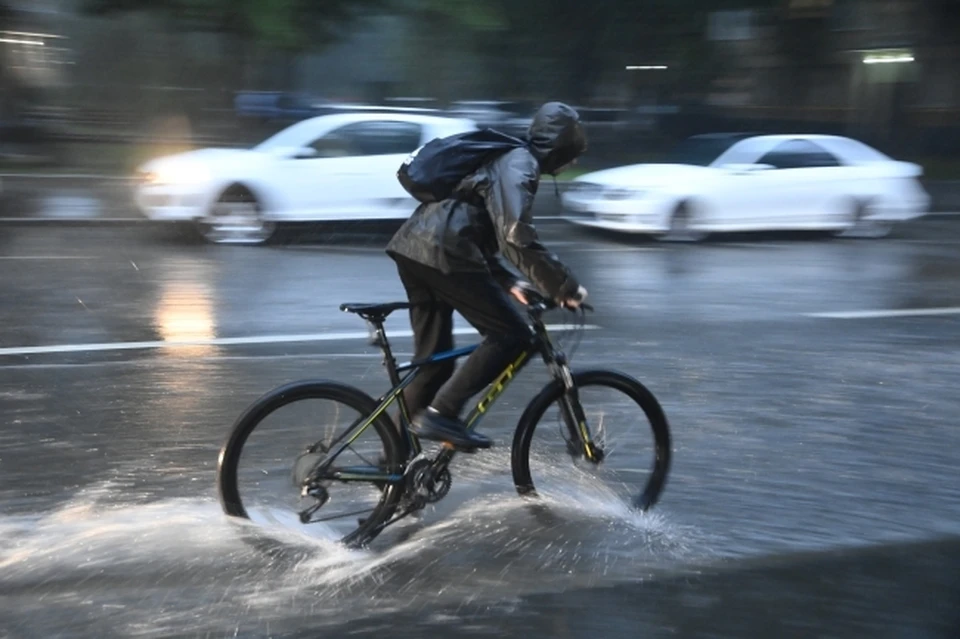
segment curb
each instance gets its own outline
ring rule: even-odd
[[[137,182],[135,177],[112,174],[65,173],[0,173],[0,179],[11,180],[55,180],[59,179],[82,180],[91,180],[117,182]]]
[[[931,212],[916,220],[917,221],[921,221],[925,220],[929,218],[945,218],[960,217],[960,211],[946,211],[942,212]]]
[[[139,225],[152,226],[159,228],[172,226],[177,223],[165,220],[154,220],[144,217],[80,217],[76,218],[62,217],[0,217],[0,225],[23,226],[131,226]],[[946,219],[960,218],[960,211],[929,213],[922,217],[902,222],[898,225],[908,225]],[[563,216],[552,215],[538,216],[534,215],[534,219],[539,222],[562,222],[568,219]],[[294,222],[286,223],[280,222],[280,224],[301,225],[309,225],[315,222]],[[349,223],[355,220],[342,220],[343,223]]]
[[[146,218],[125,217],[121,218],[91,217],[71,218],[49,217],[24,217],[20,218],[0,218],[0,225],[18,226],[146,226],[162,227],[172,224],[166,221],[157,221]]]
[[[15,226],[76,226],[80,227],[89,226],[150,226],[158,228],[173,227],[177,222],[154,220],[143,218],[126,217],[122,218],[101,218],[91,217],[85,218],[25,217],[23,218],[0,218],[0,225]],[[536,216],[533,218],[539,222],[560,222],[567,219],[559,216]],[[313,224],[324,224],[320,222],[291,222],[285,224],[307,226]],[[353,220],[343,220],[342,223],[349,223]]]

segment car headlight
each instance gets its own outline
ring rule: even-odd
[[[165,185],[188,184],[198,184],[206,181],[210,179],[210,173],[205,167],[192,165],[180,164],[171,164],[157,168],[155,170],[142,173],[143,184]]]
[[[602,195],[603,199],[616,201],[616,200],[639,199],[645,194],[645,191],[633,189],[605,189]]]
[[[581,199],[586,199],[598,196],[602,190],[602,187],[588,182],[576,181],[571,181],[566,188],[566,194],[569,194]]]

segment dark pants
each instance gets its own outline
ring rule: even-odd
[[[450,360],[423,367],[404,392],[411,416],[431,406],[447,417],[459,417],[467,401],[486,387],[517,357],[530,340],[531,332],[524,317],[511,302],[506,292],[488,272],[469,272],[448,274],[401,257],[397,257],[398,272],[411,304],[410,317],[415,341],[415,358],[419,359],[454,348],[453,330],[453,312],[457,310],[483,337],[483,341],[454,374],[455,362]]]

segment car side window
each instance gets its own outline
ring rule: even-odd
[[[334,157],[363,156],[397,154],[409,154],[421,145],[422,126],[415,123],[383,120],[358,122],[346,125],[329,132],[309,145],[316,150],[319,157],[329,158]]]
[[[822,147],[810,141],[797,139],[784,142],[775,147],[758,160],[758,164],[767,164],[779,169],[834,167],[842,166],[837,157]]]
[[[711,166],[720,166],[728,164],[752,164],[757,162],[758,157],[762,151],[762,146],[753,138],[749,138],[740,141],[734,144],[711,163]]]
[[[347,157],[357,155],[355,151],[355,146],[352,140],[348,128],[353,125],[347,125],[328,132],[308,145],[309,148],[313,148],[317,153],[316,157],[321,158],[328,158]]]
[[[356,124],[355,134],[359,149],[361,155],[376,155],[409,154],[420,146],[423,133],[421,125],[409,122],[393,121],[370,121]]]

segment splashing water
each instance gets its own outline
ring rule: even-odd
[[[340,625],[354,619],[466,602],[488,601],[502,605],[526,594],[642,579],[698,553],[698,532],[671,522],[659,514],[638,514],[620,502],[567,479],[565,491],[533,503],[505,490],[494,474],[504,468],[490,458],[461,470],[461,487],[440,503],[453,512],[439,508],[387,530],[371,550],[349,550],[317,528],[306,533],[295,528],[293,513],[268,513],[278,525],[265,526],[226,518],[215,501],[207,499],[176,499],[136,505],[116,503],[116,490],[109,485],[97,486],[53,513],[0,518],[0,593],[12,602],[0,616],[3,626],[41,636],[58,634],[66,628],[85,636],[157,636],[189,630],[240,634],[289,627]],[[500,492],[476,492],[483,482],[499,484]]]

